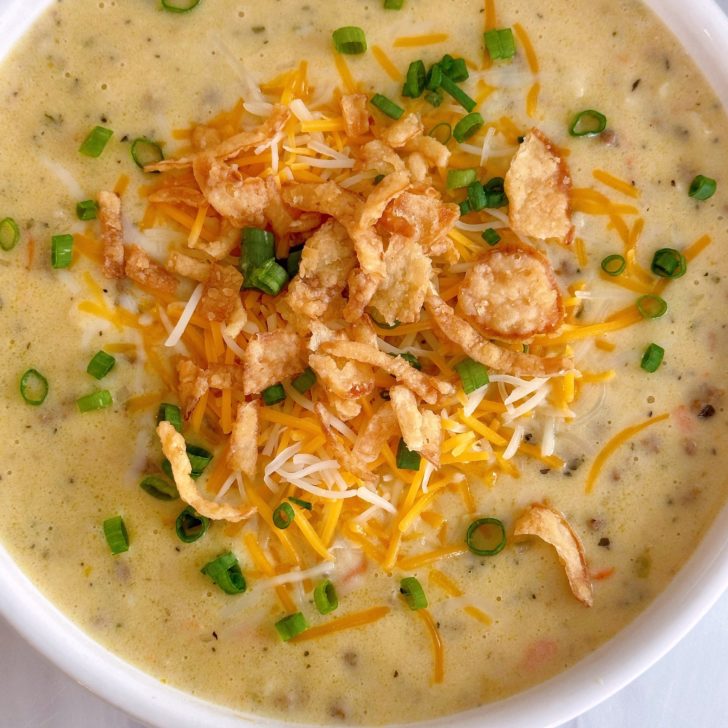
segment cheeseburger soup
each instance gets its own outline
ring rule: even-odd
[[[273,1],[57,0],[5,60],[0,77],[0,220],[0,335],[8,353],[0,376],[1,542],[45,595],[103,645],[164,683],[243,712],[316,723],[375,724],[421,720],[473,707],[526,689],[574,665],[634,619],[682,567],[725,500],[726,228],[723,178],[728,128],[720,103],[675,40],[638,0]]]

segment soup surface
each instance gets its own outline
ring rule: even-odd
[[[60,0],[53,4],[1,66],[0,121],[5,136],[0,164],[0,217],[16,220],[20,239],[0,256],[0,336],[8,354],[0,375],[0,439],[5,443],[0,481],[0,539],[45,594],[99,642],[165,683],[242,711],[312,722],[382,723],[418,720],[463,710],[525,689],[573,665],[624,627],[661,591],[689,556],[726,498],[724,392],[728,263],[720,248],[726,229],[723,183],[728,127],[718,100],[674,39],[641,3],[570,0],[404,2],[402,10],[385,10],[381,2],[298,0],[252,3],[203,0],[189,13],[172,13],[145,1]],[[259,453],[255,477],[240,477],[225,455],[236,405],[264,391],[214,385],[190,404],[175,371],[182,360],[237,369],[256,335],[301,326],[273,297],[243,288],[244,327],[222,337],[223,321],[196,316],[175,347],[164,343],[194,292],[209,292],[210,242],[223,238],[220,203],[193,184],[191,204],[154,194],[187,185],[186,167],[153,175],[136,166],[129,151],[135,138],[161,141],[170,160],[200,153],[242,129],[259,129],[274,103],[292,104],[281,135],[264,137],[235,157],[234,179],[278,177],[283,189],[334,180],[366,201],[402,170],[412,191],[431,185],[441,210],[468,199],[464,188],[447,184],[447,170],[473,170],[481,184],[505,175],[521,145],[541,143],[559,167],[574,229],[547,242],[514,230],[515,174],[511,166],[510,210],[492,197],[450,224],[446,254],[429,251],[440,295],[407,286],[422,256],[400,268],[392,302],[370,306],[379,351],[415,355],[427,380],[396,372],[399,389],[382,365],[350,358],[377,386],[365,396],[335,399],[330,390],[347,375],[341,368],[327,381],[317,358],[317,385],[298,394],[284,376],[286,401],[257,408]],[[558,372],[490,367],[490,384],[468,395],[455,367],[470,351],[432,324],[438,299],[464,309],[463,279],[498,250],[541,250],[558,286],[534,274],[558,300],[556,325],[513,337],[480,332],[513,355],[566,360]],[[416,100],[401,96],[408,64],[421,59],[428,70],[446,54],[466,60],[470,78],[452,83],[472,97],[485,123],[465,140],[448,139],[449,160],[437,170],[425,154],[391,143],[397,161],[368,163],[361,143],[347,134],[337,101],[341,93],[379,94],[423,118],[426,132],[441,121],[453,126],[468,112],[441,88]],[[238,516],[213,521],[203,537],[186,544],[175,533],[183,501],[156,499],[138,485],[145,475],[165,477],[156,429],[158,404],[188,400],[184,436],[214,455],[197,487]],[[177,275],[172,291],[103,276],[100,221],[79,221],[75,204],[114,189],[121,199],[124,241],[166,265],[170,249],[190,253],[204,275]],[[373,414],[393,401],[397,434],[385,438],[364,470],[377,474],[373,483],[340,463]],[[401,433],[415,451],[413,431],[430,423],[425,412],[437,413],[439,470],[415,452],[410,470],[396,453]],[[465,542],[468,525],[484,516],[503,523],[507,545],[494,555],[472,553]],[[228,594],[201,568],[231,551],[248,583],[245,593]],[[283,261],[327,219],[300,204],[278,259]],[[546,504],[570,579],[553,545],[528,534],[534,503]],[[354,56],[335,52],[331,33],[343,24],[364,29],[369,49]],[[516,55],[492,61],[483,47],[483,31],[512,28]],[[549,306],[529,285],[495,304],[495,318],[525,303],[540,316]],[[35,407],[20,396],[19,378],[33,368],[50,384],[46,399]],[[126,525],[130,550],[112,556],[101,524],[120,514]],[[606,129],[589,137],[569,135],[575,116],[586,109],[605,115]],[[435,379],[453,386],[412,411],[399,398]],[[275,623],[299,611],[312,629],[290,642],[282,640]],[[114,131],[99,157],[78,153],[82,142],[96,125]],[[240,227],[272,227],[268,210],[263,223],[231,224],[235,242],[222,253],[220,267],[238,265]],[[69,267],[52,266],[52,237],[73,235],[73,258]],[[369,104],[364,138],[383,137],[395,122]],[[676,250],[680,277],[654,274],[653,258],[658,249]],[[99,349],[113,355],[116,365],[98,382],[87,373],[87,363]],[[321,615],[313,591],[328,578],[337,592],[338,609]],[[76,400],[101,389],[111,393],[112,405],[81,413]],[[428,601],[427,609],[410,609],[406,577],[416,577]],[[429,296],[421,315],[387,329],[417,295]],[[688,194],[697,175],[718,181],[715,196]],[[270,513],[282,502],[294,517],[289,529],[273,526]],[[651,343],[665,350],[653,373],[640,364]],[[498,527],[475,547],[497,551]],[[318,423],[309,403],[324,403],[329,419]]]

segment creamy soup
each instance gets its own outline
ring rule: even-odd
[[[524,690],[574,665],[634,619],[680,570],[725,500],[724,397],[728,264],[721,248],[726,229],[723,183],[728,125],[717,99],[675,40],[637,0],[405,1],[399,10],[357,0],[202,1],[187,13],[167,12],[151,1],[57,0],[5,60],[0,77],[0,218],[5,218],[0,256],[0,336],[7,350],[0,378],[1,541],[43,593],[101,644],[163,682],[238,711],[319,723],[402,723],[456,712]],[[190,496],[183,457],[164,473],[156,429],[159,404],[181,405],[185,439],[213,456]],[[264,275],[238,243],[244,226],[274,231],[277,259],[266,268],[287,280],[298,247],[305,245],[300,273],[275,296],[239,286]],[[137,138],[160,144],[167,159],[193,160],[152,175],[135,164],[130,149]],[[123,233],[114,237],[114,218],[78,220],[77,202],[120,199]],[[186,543],[176,533],[183,508],[169,475],[189,502],[212,518],[203,536],[193,519]],[[356,54],[336,52],[331,33],[344,24],[363,30],[368,49]],[[305,244],[326,225],[344,252],[317,262]],[[119,515],[127,528],[128,550],[115,555],[106,539],[102,524]],[[224,156],[219,145],[244,129],[254,134],[276,112],[285,119]],[[78,150],[97,125],[114,133],[96,158]],[[424,206],[450,219],[436,235],[437,217],[396,211],[404,198]],[[95,380],[86,367],[100,349],[114,357],[114,368]],[[424,90],[413,65],[410,98],[401,94],[409,66],[420,59],[433,88]],[[377,415],[385,421],[366,459],[360,437]],[[45,401],[28,380],[21,397],[21,376],[33,368],[49,383]],[[157,499],[139,484],[151,475],[174,499]],[[495,520],[469,544],[465,532],[479,518]],[[355,285],[374,284],[355,317]],[[324,191],[318,203],[302,202],[302,184]],[[349,212],[333,212],[332,191],[353,203]],[[157,146],[140,142],[134,152],[154,162]],[[178,323],[196,297],[203,298],[187,327]],[[343,93],[360,112],[349,118],[338,104]],[[114,253],[127,260],[107,277]],[[211,284],[212,265],[229,283]],[[187,361],[193,382],[179,383]],[[267,200],[256,209],[252,188]],[[309,365],[317,378],[299,380]]]

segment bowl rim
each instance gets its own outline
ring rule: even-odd
[[[489,725],[513,728],[555,727],[606,700],[653,665],[696,625],[728,587],[728,504],[718,514],[696,550],[665,589],[634,621],[603,645],[564,672],[540,684],[504,700],[416,724],[422,728],[484,728]],[[33,584],[0,543],[0,582],[3,586],[0,614],[39,652],[90,691],[147,725],[164,726],[174,723],[181,728],[196,728],[214,722],[220,728],[238,728],[264,725],[279,728],[301,725],[232,710],[203,700],[161,682],[112,653],[91,638],[57,608]],[[728,18],[713,0],[696,0],[688,6],[683,0],[642,0],[680,41],[714,89],[724,108],[728,111],[728,62],[721,54],[728,45]],[[36,0],[30,10],[28,0],[11,0],[0,12],[0,62],[37,17],[54,0]]]

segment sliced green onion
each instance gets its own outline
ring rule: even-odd
[[[626,267],[626,260],[622,255],[614,254],[604,258],[601,263],[601,269],[608,275],[614,277],[618,276],[623,273]]]
[[[385,323],[378,320],[370,313],[369,314],[371,319],[377,327],[383,329],[387,330],[391,330],[396,328],[402,324],[396,319],[394,323],[390,324]]]
[[[282,384],[278,383],[263,390],[261,394],[265,405],[271,406],[279,403],[285,400],[286,396],[285,390]]]
[[[461,217],[469,214],[472,210],[469,200],[467,198],[458,203],[459,207],[459,213]],[[480,183],[475,182],[478,184]],[[482,190],[482,185],[481,188]]]
[[[373,186],[375,186],[379,185],[384,178],[386,176],[383,174],[378,174],[373,178],[372,182]]]
[[[460,378],[463,388],[464,394],[470,394],[489,383],[488,371],[484,365],[468,357],[457,364],[455,368]]]
[[[419,581],[416,577],[405,577],[400,582],[400,591],[411,610],[419,610],[428,606],[428,601],[423,589]]]
[[[202,573],[211,578],[220,589],[227,594],[233,595],[246,592],[247,585],[238,561],[234,554],[228,551],[222,554],[212,561],[206,564],[201,570]]]
[[[505,28],[501,29],[492,29],[484,33],[484,44],[492,60],[507,60],[512,59],[516,52],[515,39],[511,28]]]
[[[385,96],[377,93],[370,100],[371,104],[387,116],[396,120],[400,119],[404,113],[404,109]]]
[[[49,389],[49,385],[47,379],[35,369],[29,369],[21,376],[19,388],[21,395],[26,403],[35,406],[41,405],[46,399]]]
[[[702,200],[706,200],[713,196],[717,189],[717,184],[715,180],[711,178],[702,175],[698,175],[693,180],[689,189],[689,196],[695,199]]]
[[[162,8],[170,12],[179,13],[184,13],[188,12],[194,8],[199,4],[200,0],[161,0]]]
[[[157,417],[157,424],[163,421],[166,421],[173,425],[178,432],[182,433],[182,417],[180,408],[176,405],[168,403],[161,403],[158,410]]]
[[[156,164],[164,159],[164,154],[162,148],[157,142],[144,138],[137,138],[132,142],[131,149],[131,156],[136,165],[142,169],[147,165]]]
[[[569,134],[574,137],[590,137],[597,136],[605,130],[607,125],[607,119],[605,115],[598,111],[592,109],[588,109],[578,113],[574,118],[569,129]]]
[[[444,75],[442,67],[438,64],[434,64],[428,72],[426,80],[426,88],[431,91],[436,91],[440,88],[443,76]]]
[[[185,543],[191,543],[195,542],[204,536],[208,529],[211,520],[201,515],[191,506],[187,506],[178,516],[175,523],[176,534],[181,541]]]
[[[650,373],[654,373],[658,369],[662,362],[664,357],[664,348],[654,343],[651,343],[644,352],[640,365],[642,369]]]
[[[301,611],[287,616],[275,623],[275,628],[279,635],[282,641],[286,642],[305,631],[309,626]]]
[[[128,535],[122,516],[116,516],[103,521],[103,531],[108,545],[113,555],[119,554],[129,550],[129,542]]]
[[[425,88],[426,82],[426,71],[424,63],[420,60],[410,63],[408,68],[405,82],[403,88],[402,95],[406,97],[417,98],[421,95]]]
[[[449,169],[447,175],[447,180],[446,185],[448,189],[458,189],[467,187],[474,182],[477,178],[476,170],[471,168],[466,169]]]
[[[476,106],[476,101],[467,94],[450,79],[447,75],[443,74],[442,79],[439,86],[454,99],[458,103],[469,112],[472,112]]]
[[[418,471],[420,467],[421,457],[419,453],[411,451],[407,448],[403,438],[400,438],[396,456],[396,465],[398,469]]]
[[[309,366],[305,371],[293,379],[291,383],[294,389],[300,393],[303,394],[313,387],[317,380],[314,372]]]
[[[448,55],[445,55],[439,64],[443,72],[448,78],[454,82],[459,83],[468,79],[469,77],[469,73],[464,58],[454,58]]]
[[[286,260],[286,271],[291,279],[298,275],[303,250],[300,249],[289,252],[288,258]]]
[[[440,122],[433,127],[427,134],[443,144],[446,144],[452,138],[452,128],[450,124],[446,122]]]
[[[479,112],[474,112],[465,116],[458,121],[453,130],[452,135],[458,142],[462,142],[475,134],[484,124],[484,120],[482,116]]]
[[[675,279],[683,276],[687,270],[687,261],[684,255],[675,249],[669,248],[665,248],[655,251],[651,265],[651,271],[657,276],[666,278]]]
[[[10,251],[16,246],[20,239],[20,230],[14,218],[6,217],[0,221],[0,248],[5,251]]]
[[[260,266],[253,269],[250,273],[248,279],[249,283],[248,287],[252,287],[258,289],[271,296],[277,296],[285,285],[290,280],[287,271],[281,265],[271,258]]]
[[[469,209],[473,211],[479,211],[485,208],[487,203],[487,197],[482,184],[476,180],[469,185],[467,189],[468,198],[467,198]]]
[[[102,409],[111,406],[113,402],[112,394],[107,390],[99,390],[76,400],[80,412],[84,413]]]
[[[77,202],[76,209],[76,213],[79,220],[86,221],[92,220],[97,218],[98,210],[98,203],[94,200],[88,200]]]
[[[240,264],[240,269],[244,277],[244,288],[249,288],[254,287],[248,283],[248,277],[252,270],[275,258],[275,239],[272,233],[259,228],[248,227],[243,230],[242,237]]]
[[[213,456],[208,450],[199,446],[188,444],[187,443],[186,448],[187,455],[191,465],[191,476],[195,479],[199,477],[204,471],[211,461]]]
[[[361,28],[354,26],[345,26],[334,31],[332,35],[333,41],[337,52],[344,54],[359,54],[364,53],[367,49],[367,43],[365,33]]]
[[[413,367],[418,370],[422,370],[422,365],[418,358],[413,354],[409,352],[402,352],[397,355],[409,363]]]
[[[488,228],[482,232],[481,237],[488,245],[493,246],[500,242],[501,238],[500,234],[493,228]]]
[[[117,360],[111,355],[101,350],[96,353],[90,361],[87,367],[86,372],[98,380],[100,380],[105,377],[113,368]]]
[[[654,294],[646,294],[637,299],[636,304],[638,310],[641,316],[646,319],[653,319],[661,317],[667,312],[668,306],[664,299]]]
[[[88,135],[80,147],[79,152],[87,157],[97,158],[101,155],[108,142],[113,135],[113,131],[109,129],[100,126],[96,126]]]
[[[482,556],[491,556],[500,553],[506,545],[506,534],[504,524],[498,519],[491,517],[485,517],[473,521],[469,526],[466,533],[466,545],[472,553]],[[488,539],[488,543],[485,547],[476,545],[476,537],[480,536],[482,541],[482,536],[479,532],[483,526],[494,527],[498,533],[498,540],[494,542],[492,537]]]
[[[51,243],[51,264],[54,269],[68,268],[71,265],[73,257],[73,244],[74,240],[72,235],[65,234],[52,236]]]
[[[383,4],[384,9],[400,10],[403,6],[404,0],[384,0],[384,6]]]
[[[314,600],[316,608],[320,614],[325,615],[330,613],[337,609],[338,605],[338,597],[333,583],[329,580],[325,580],[317,585],[314,590]]]
[[[424,95],[424,99],[431,105],[436,108],[442,104],[443,98],[442,94],[437,91],[427,91]]]
[[[500,177],[494,177],[483,185],[484,191],[486,195],[486,208],[498,208],[508,204],[508,200],[504,188],[504,179]]]
[[[291,496],[292,497],[288,497],[288,500],[302,508],[311,511],[313,507],[311,502],[307,501]]]
[[[284,530],[288,528],[295,519],[295,512],[291,505],[286,502],[281,502],[272,513],[272,519],[275,526],[279,529]]]
[[[170,501],[179,498],[179,494],[175,485],[164,478],[155,475],[151,475],[143,478],[140,483],[140,488],[153,497],[159,500]]]

